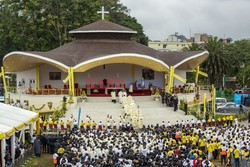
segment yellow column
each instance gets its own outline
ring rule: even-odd
[[[74,70],[71,66],[71,71],[70,69],[71,73],[71,82],[72,86],[71,87],[72,95],[74,98],[75,94],[75,87],[74,82],[75,84],[74,79]]]
[[[132,64],[131,69],[131,82],[134,82],[135,80],[135,66],[136,65]]]
[[[1,74],[3,81],[5,93],[9,92],[8,91],[8,90],[5,77],[5,71],[3,65],[1,68]]]
[[[174,83],[174,67],[172,66],[171,65],[170,70],[169,80],[168,87],[168,92],[171,93],[171,88],[173,87]]]
[[[199,65],[196,69],[195,78],[195,82],[197,85],[198,81],[199,73],[200,68]]]
[[[211,96],[212,100],[212,111],[215,118],[216,115],[216,90],[214,86],[215,85],[212,85],[212,89],[211,94],[212,98]]]
[[[40,67],[36,67],[36,89],[39,90],[40,88]]]
[[[206,106],[207,108],[206,103],[207,99],[206,101],[207,98],[206,93],[204,93],[204,102],[203,100],[204,104],[204,108],[203,110],[204,118],[205,118],[207,110],[206,112]]]
[[[167,84],[168,86],[169,73],[167,72],[165,72],[165,77],[164,75],[165,79],[164,77],[165,80],[164,85],[165,92],[169,91],[168,90]]]
[[[36,135],[40,135],[40,115],[39,118],[36,122]]]
[[[68,78],[69,91],[69,95],[70,95],[72,91],[71,92],[72,88],[72,84],[70,83],[72,83],[71,76],[71,67],[68,68],[68,72],[69,80]]]

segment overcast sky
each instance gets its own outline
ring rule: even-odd
[[[130,9],[130,15],[135,17],[138,21],[144,28],[145,33],[148,35],[151,40],[163,40],[167,38],[171,33],[178,32],[184,35],[189,38],[191,28],[191,34],[198,33],[205,33],[220,37],[226,36],[227,37],[232,37],[234,40],[246,38],[250,38],[250,0],[119,0]]]

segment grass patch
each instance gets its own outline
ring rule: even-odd
[[[21,166],[24,167],[52,167],[54,166],[52,160],[52,155],[50,154],[42,154],[41,157],[32,157],[32,159],[28,161],[24,162],[27,164]]]

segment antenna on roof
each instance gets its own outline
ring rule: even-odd
[[[105,14],[109,14],[109,12],[104,10],[104,6],[102,6],[102,10],[97,12],[98,14],[102,14],[102,20],[104,20],[104,16]]]

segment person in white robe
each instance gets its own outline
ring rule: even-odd
[[[121,104],[123,100],[123,93],[121,89],[118,94],[119,98],[119,103]]]
[[[122,102],[123,104],[123,100],[127,98],[127,95],[126,90],[123,90],[122,95]]]
[[[116,91],[114,89],[111,93],[111,101],[114,103],[116,103]]]
[[[133,84],[131,83],[129,87],[129,94],[132,95],[133,91]]]

